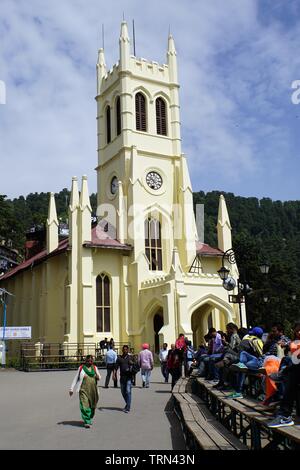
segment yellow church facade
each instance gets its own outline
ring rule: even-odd
[[[193,207],[192,189],[186,158],[181,149],[179,91],[176,49],[171,34],[168,41],[167,63],[162,65],[132,56],[126,21],[121,24],[119,60],[110,71],[106,68],[104,50],[100,48],[97,65],[97,125],[98,139],[97,192],[98,196],[97,223],[92,225],[87,178],[82,176],[80,192],[77,179],[73,176],[69,209],[69,236],[59,242],[58,225],[54,196],[50,196],[47,226],[47,248],[10,271],[0,278],[0,285],[15,295],[8,307],[7,318],[10,326],[32,326],[32,340],[36,343],[97,343],[105,337],[113,337],[116,342],[127,343],[138,349],[142,342],[149,342],[152,349],[157,351],[163,342],[172,343],[181,332],[197,346],[210,325],[222,330],[229,321],[241,324],[237,304],[228,303],[228,295],[217,272],[222,265],[223,253],[232,247],[230,223],[224,197],[220,197],[217,225],[218,247],[213,248],[199,241]],[[233,277],[238,278],[238,267],[234,264],[229,266]],[[245,310],[241,322],[245,322]]]

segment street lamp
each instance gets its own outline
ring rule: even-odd
[[[234,250],[232,248],[224,252],[222,259],[222,267],[217,271],[220,277],[223,281],[223,286],[226,290],[231,291],[236,287],[236,283],[234,279],[229,276],[230,270],[225,267],[224,264],[225,258],[231,265],[236,263]],[[245,302],[245,294],[249,293],[250,289],[247,284],[242,284],[239,279],[237,280],[238,294],[236,295],[229,295],[229,302],[234,303],[239,303],[240,325],[242,326],[242,311],[241,304]]]
[[[262,274],[268,274],[269,272],[270,266],[268,262],[267,261],[263,261],[259,266],[260,270]]]

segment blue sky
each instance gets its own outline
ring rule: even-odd
[[[1,168],[0,193],[12,197],[37,191],[57,191],[70,185],[72,175],[88,174],[90,192],[96,191],[96,104],[94,100],[96,89],[95,65],[98,49],[101,45],[101,25],[105,24],[105,48],[106,62],[109,68],[118,60],[118,41],[123,11],[129,26],[135,18],[137,56],[165,63],[169,25],[175,40],[179,63],[180,93],[183,151],[187,156],[194,191],[224,190],[243,196],[269,197],[282,200],[299,199],[300,106],[292,103],[292,82],[300,79],[300,0],[186,0],[144,1],[141,8],[141,1],[63,0],[0,0],[0,79],[6,83],[6,105],[0,104],[0,156]]]

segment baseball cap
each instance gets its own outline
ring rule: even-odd
[[[255,328],[252,328],[249,332],[250,335],[254,335],[259,337],[263,337],[262,336],[264,332],[262,328],[258,327],[253,327]]]

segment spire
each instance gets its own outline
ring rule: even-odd
[[[98,52],[98,59],[96,67],[97,73],[97,93],[99,96],[101,89],[101,84],[103,79],[107,74],[107,72],[105,60],[104,49],[102,48],[100,48]]]
[[[72,213],[78,206],[79,204],[79,193],[78,186],[77,177],[72,177],[71,198],[70,196],[70,209]]]
[[[52,191],[50,194],[47,223],[47,234],[46,243],[47,253],[50,253],[55,250],[58,246],[58,223],[56,207],[55,201],[54,194]]]
[[[73,176],[72,179],[71,194],[70,198],[69,211],[69,243],[73,250],[77,243],[78,221],[79,196],[77,177]]]
[[[80,204],[79,217],[80,220],[79,225],[79,243],[83,244],[84,243],[90,241],[92,237],[91,230],[91,217],[92,207],[91,209],[89,194],[87,180],[87,176],[83,175],[82,178],[82,185],[79,204]]]
[[[85,175],[83,176],[82,177],[82,185],[80,197],[80,206],[81,210],[84,210],[86,207],[91,213],[92,211],[92,207],[91,209],[89,194],[87,180],[87,176]]]
[[[176,51],[175,44],[172,34],[169,34],[168,41],[167,61],[169,69],[169,72],[170,82],[178,83],[177,64],[177,55]]]
[[[129,69],[130,61],[130,40],[128,32],[127,22],[123,20],[121,24],[121,31],[119,40],[120,54],[120,66],[121,70],[125,70]]]
[[[219,201],[218,220],[217,226],[218,236],[218,248],[225,252],[228,249],[232,248],[232,244],[231,227],[230,221],[228,213],[225,199],[223,195],[220,195]]]

